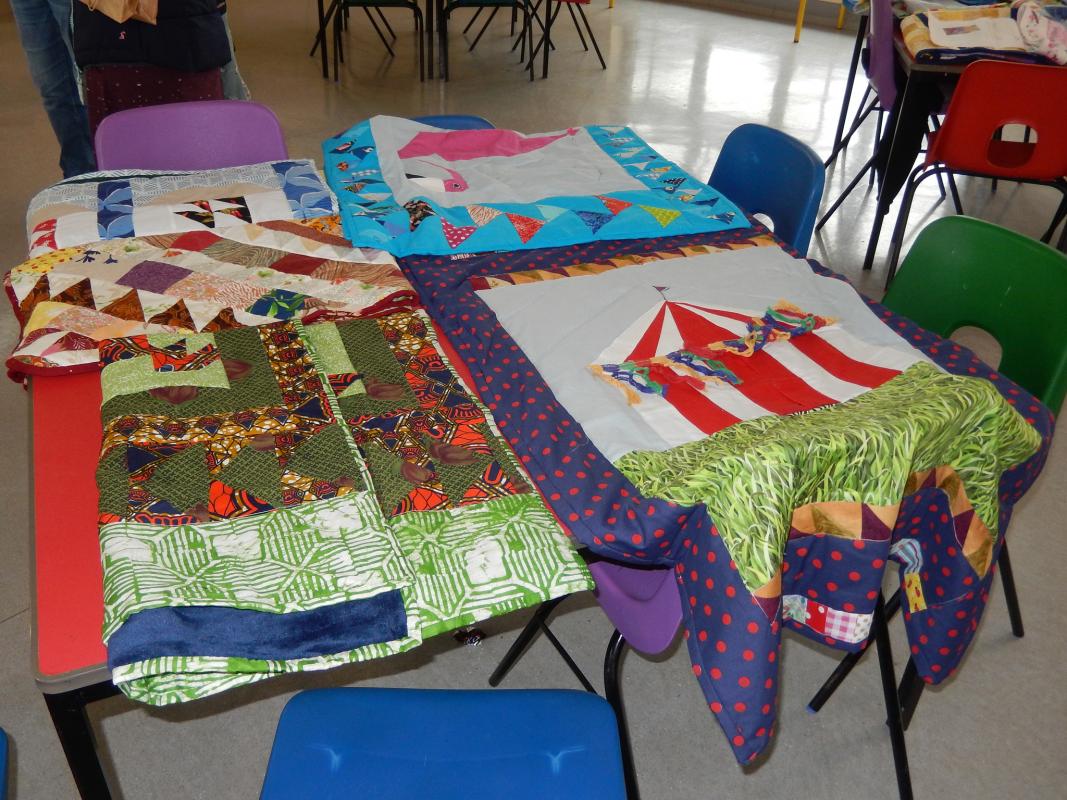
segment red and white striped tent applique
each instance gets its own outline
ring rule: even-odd
[[[850,399],[888,381],[917,358],[906,353],[869,345],[842,328],[834,319],[811,314],[784,300],[763,311],[716,308],[666,297],[668,287],[655,287],[663,298],[631,324],[590,366],[596,375],[625,393],[631,406],[672,446],[701,438],[741,421],[771,414],[784,415],[807,411]]]

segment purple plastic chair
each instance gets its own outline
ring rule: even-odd
[[[605,696],[615,711],[622,751],[623,765],[628,799],[637,800],[638,795],[632,754],[622,701],[619,668],[627,644],[639,652],[654,656],[667,649],[676,638],[682,619],[682,607],[674,571],[670,569],[629,567],[605,561],[595,561],[588,566],[596,584],[594,596],[615,629],[607,645],[604,661]],[[521,632],[489,679],[490,686],[497,686],[540,630],[550,641],[587,691],[595,693],[595,689],[548,626],[548,617],[567,596],[544,602]]]
[[[149,106],[117,112],[105,118],[98,127],[95,138],[98,169],[200,170],[252,164],[289,158],[281,127],[274,113],[264,105],[252,102],[220,100],[187,102]]]

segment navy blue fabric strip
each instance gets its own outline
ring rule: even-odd
[[[230,657],[269,660],[288,660],[345,652],[365,645],[395,640],[407,635],[406,615],[400,590],[390,590],[370,598],[344,602],[308,611],[280,614],[250,610],[200,606],[150,609],[133,614],[108,640],[108,663],[111,668],[147,659],[170,656]]]

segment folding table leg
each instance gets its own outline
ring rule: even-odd
[[[564,595],[547,601],[540,605],[489,678],[489,684],[494,687],[498,686],[510,669],[529,645],[533,639],[546,623],[550,615],[561,602],[570,595]]]
[[[86,712],[87,703],[117,694],[118,690],[109,682],[61,693],[43,695],[79,793],[83,800],[110,800],[111,793],[100,762],[90,721]]]

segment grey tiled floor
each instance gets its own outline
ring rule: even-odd
[[[744,121],[760,121],[785,129],[825,154],[832,140],[852,35],[808,28],[800,45],[793,45],[789,22],[715,12],[706,6],[639,0],[621,0],[612,12],[599,0],[587,9],[609,63],[606,73],[581,47],[563,16],[549,80],[528,83],[508,53],[505,21],[498,21],[473,54],[466,53],[455,29],[452,82],[417,82],[410,16],[392,12],[400,36],[396,61],[389,61],[364,21],[355,14],[341,83],[323,82],[307,52],[314,28],[314,3],[264,0],[230,5],[242,69],[255,97],[279,113],[293,155],[319,157],[318,141],[369,115],[463,112],[485,115],[499,125],[534,132],[583,123],[629,122],[655,146],[700,176],[708,173],[725,134]],[[999,586],[962,673],[925,696],[908,735],[916,793],[919,798],[1060,798],[1067,795],[1067,698],[1063,678],[1067,648],[1059,622],[1067,602],[1064,479],[1067,455],[1061,438],[1040,481],[1018,508],[1013,524],[1013,552],[1027,627],[1025,640],[1012,639]],[[693,679],[684,647],[655,660],[629,655],[624,681],[640,784],[646,798],[894,798],[896,793],[876,669],[867,659],[819,716],[803,713],[810,694],[834,663],[836,655],[789,636],[784,649],[780,734],[768,758],[754,768],[738,768]],[[445,637],[399,658],[319,675],[281,679],[180,708],[150,710],[117,698],[96,705],[92,711],[124,798],[243,798],[256,797],[280,708],[291,693],[305,686],[348,684],[439,687],[480,687],[526,617],[519,613],[484,626],[492,635],[478,648],[461,648]],[[0,509],[0,721],[14,741],[14,796],[19,800],[73,798],[74,787],[32,676],[29,631],[28,413],[24,391],[4,380],[0,384]],[[23,213],[33,192],[57,178],[57,150],[29,79],[10,18],[0,16],[0,143],[4,180],[0,198],[0,254],[6,269],[24,254]],[[875,292],[883,275],[859,274],[872,200],[858,192],[814,243],[811,254]],[[980,181],[961,182],[969,211],[1030,234],[1040,233],[1057,201],[1043,191],[1006,185],[993,197]],[[596,674],[610,629],[587,598],[560,614],[557,630],[589,672]],[[515,687],[574,686],[572,677],[543,641],[516,667],[506,684]],[[865,157],[870,138],[859,140],[831,178],[828,196]],[[914,228],[942,211],[930,189],[916,206]],[[12,316],[1,312],[0,343],[9,348],[16,332]],[[899,667],[904,645],[894,630]]]

